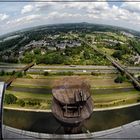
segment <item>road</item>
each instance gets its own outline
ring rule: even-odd
[[[45,66],[40,65],[37,65],[33,66],[30,70],[29,68],[28,72],[38,73],[46,71],[54,73],[59,72],[64,72],[71,71],[75,73],[83,73],[84,70],[84,73],[89,73],[93,72],[98,73],[118,73],[118,71],[115,67],[111,66],[101,66],[85,65],[78,65],[74,66],[64,65],[43,65]],[[7,65],[3,63],[3,64],[0,65],[0,71],[3,70],[7,72],[10,72],[19,70],[26,66],[27,65],[21,64],[13,64]],[[135,74],[140,73],[140,67],[127,67],[128,72],[133,73]]]

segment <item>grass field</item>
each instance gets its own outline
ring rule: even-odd
[[[110,76],[106,75],[102,76],[93,76],[89,75],[91,76],[45,76],[47,77],[43,76],[42,78],[44,79],[40,79],[40,77],[36,77],[35,79],[21,78],[17,78],[12,84],[12,86],[34,87],[38,86],[37,87],[37,88],[44,87],[53,87],[62,83],[60,82],[64,79],[66,79],[70,77],[70,78],[77,79],[84,81],[87,81],[91,86],[91,88],[96,88],[94,89],[103,88],[120,88],[125,87],[125,88],[129,87],[133,87],[133,85],[131,83],[127,82],[125,82],[121,84],[116,84],[114,81],[114,80],[116,77],[116,75],[112,75]]]
[[[128,92],[115,93],[111,93],[107,94],[109,93],[103,94],[105,93],[94,94],[94,92],[92,89],[92,100],[93,98],[95,108],[109,107],[114,106],[122,105],[131,103],[135,103],[140,101],[140,92],[135,90],[132,90]],[[17,92],[8,90],[7,89],[6,94],[12,93],[11,94],[15,95],[18,99],[22,99],[26,101],[26,100],[31,99],[36,99],[40,100],[41,104],[41,105],[39,108],[37,105],[37,108],[42,109],[42,108],[46,109],[50,109],[50,103],[52,99],[52,95],[51,93],[49,94],[43,94],[39,93],[37,94],[26,92]],[[30,108],[35,108],[34,106],[30,106]],[[10,105],[11,107],[13,106],[15,107],[15,105]],[[18,105],[16,106],[17,108],[18,106]]]
[[[100,75],[98,76],[70,76],[71,78],[86,81],[91,85],[92,96],[94,103],[95,108],[101,108],[106,107],[117,106],[125,104],[136,103],[140,101],[140,92],[134,89],[132,84],[128,82],[125,82],[121,84],[118,84],[114,83],[114,78],[115,80],[116,75]],[[48,92],[48,89],[50,89],[57,85],[61,85],[61,81],[70,77],[66,76],[47,76],[42,79],[39,78],[41,77],[36,77],[35,79],[27,78],[18,78],[12,83],[11,87],[7,90],[6,89],[6,94],[10,93],[14,95],[19,99],[23,99],[25,101],[31,99],[36,99],[40,101],[40,106],[26,106],[23,108],[28,108],[35,109],[33,108],[40,109],[50,109],[51,105],[52,98],[52,94]],[[12,104],[10,105],[6,105],[4,106],[16,107],[20,107],[20,106],[16,104]],[[122,89],[128,89],[126,88],[131,88],[127,91]],[[108,90],[112,90],[110,91],[108,93]],[[46,88],[46,92],[45,94],[45,90]]]
[[[110,55],[112,55],[116,50],[115,49],[111,49],[103,47],[102,50],[103,51]]]

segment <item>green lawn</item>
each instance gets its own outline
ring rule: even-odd
[[[98,108],[115,106],[124,105],[122,104],[136,103],[140,101],[140,91],[136,91],[131,83],[127,82],[121,83],[123,84],[118,84],[114,83],[114,78],[115,80],[116,75],[101,75],[97,76],[71,76],[73,78],[80,78],[80,80],[87,81],[91,85],[92,95],[92,96],[94,103],[95,108]],[[10,85],[13,86],[7,90],[6,89],[6,94],[10,93],[14,95],[19,99],[24,99],[22,100],[27,101],[31,99],[39,100],[40,102],[40,106],[26,106],[23,108],[29,108],[34,109],[32,108],[43,109],[49,109],[51,108],[52,94],[50,93],[42,93],[41,91],[46,89],[46,91],[54,86],[59,85],[61,85],[61,80],[65,79],[63,78],[68,78],[69,76],[47,76],[41,79],[40,78],[42,77],[36,77],[35,79],[27,78],[18,78]],[[121,88],[133,88],[129,90],[124,92],[123,91],[122,89],[120,93],[120,90],[116,90]],[[13,105],[6,105],[4,106],[15,107],[20,107],[20,106],[16,104],[11,104]],[[14,87],[24,88],[23,89],[22,91],[19,91],[19,89],[14,91],[14,88],[11,88]],[[110,93],[104,92],[105,89],[114,89]],[[97,89],[101,89],[102,90],[100,94],[100,92],[95,92],[93,91]],[[34,88],[38,90],[31,90],[31,88]],[[23,90],[26,89],[26,91]]]
[[[129,87],[133,87],[133,85],[131,83],[127,82],[121,83],[123,84],[118,84],[114,83],[114,79],[116,78],[116,75],[107,75],[95,76],[84,75],[80,76],[42,76],[44,77],[40,76],[32,76],[36,78],[35,79],[23,78],[17,78],[12,84],[12,86],[16,86],[31,87],[38,87],[36,88],[45,87],[51,87],[55,86],[59,84],[61,84],[61,80],[65,79],[66,78],[78,78],[83,81],[87,81],[91,86],[93,88],[118,88]]]
[[[92,95],[92,100],[93,98],[95,108],[109,107],[114,106],[118,106],[131,103],[136,103],[140,101],[140,92],[132,89],[133,90],[131,90],[127,92],[110,93],[101,93],[95,94],[93,90]],[[6,93],[7,94],[11,93],[11,94],[15,95],[18,99],[23,99],[25,101],[29,99],[36,99],[40,100],[41,105],[40,106],[36,106],[37,109],[50,109],[51,106],[52,94],[45,94],[37,93],[39,94],[24,92],[19,92],[7,90]],[[31,108],[31,109],[36,107],[34,106],[26,106],[23,108]],[[9,105],[12,107],[20,107],[17,105]]]
[[[114,93],[105,94],[101,93],[97,94],[92,93],[92,97],[95,103],[112,102],[110,101],[122,100],[120,99],[124,100],[127,100],[133,98],[140,98],[140,92],[135,90],[133,90],[128,92]],[[10,93],[14,95],[18,98],[23,99],[29,98],[34,99],[38,99],[45,100],[50,99],[52,98],[52,94],[43,94],[39,93],[37,94],[25,92],[21,92],[11,91],[7,90],[6,93],[6,94]]]
[[[38,94],[26,92],[19,92],[7,90],[6,93],[7,94],[12,94],[16,96],[17,98],[22,99],[30,98],[33,99],[39,99],[44,100],[51,99],[52,98],[52,94],[44,94],[38,93]]]
[[[102,51],[107,53],[107,54],[111,55],[117,50],[108,48],[103,47],[102,50]]]
[[[112,101],[121,100],[127,100],[133,98],[140,98],[140,92],[135,90],[131,90],[133,91],[126,92],[116,93],[102,94],[94,94],[92,95],[95,102],[96,103],[108,102]]]

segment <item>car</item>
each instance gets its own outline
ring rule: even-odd
[[[76,65],[70,65],[70,67],[76,67]]]
[[[88,71],[84,70],[83,70],[84,73]]]
[[[51,70],[47,69],[49,70],[44,70],[44,72],[51,72],[53,70]]]

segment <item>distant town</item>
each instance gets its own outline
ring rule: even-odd
[[[52,25],[52,30],[45,27],[41,27],[37,31],[32,29],[31,31],[21,32],[12,35],[4,38],[1,38],[0,43],[0,54],[1,54],[0,58],[1,62],[18,63],[29,63],[35,60],[39,65],[39,63],[50,64],[56,64],[89,65],[110,65],[108,61],[104,59],[94,51],[83,43],[77,38],[70,36],[70,33],[75,34],[81,37],[86,39],[87,41],[93,45],[95,45],[102,50],[110,55],[114,56],[116,60],[120,60],[124,65],[131,66],[140,66],[140,58],[139,39],[134,34],[122,29],[118,29],[113,31],[112,27],[104,27],[103,31],[100,28],[104,25],[93,25],[84,23],[82,24],[63,25],[57,26],[55,29]],[[86,28],[82,28],[83,25]],[[55,61],[56,58],[59,61]],[[48,61],[48,57],[49,59],[51,61]],[[100,31],[98,31],[98,27],[99,29]]]

